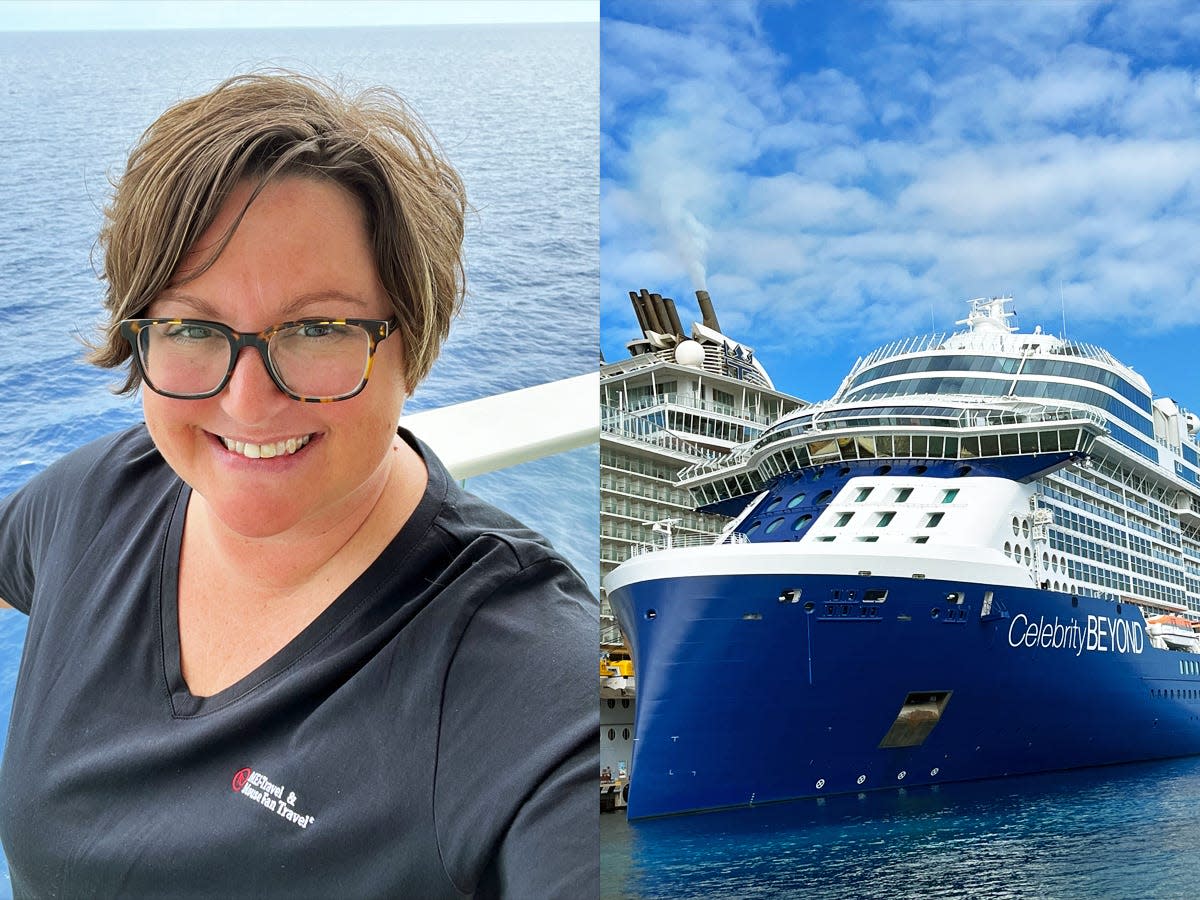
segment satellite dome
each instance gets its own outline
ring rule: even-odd
[[[694,340],[683,340],[675,347],[675,359],[678,364],[693,367],[702,367],[705,357],[703,345]]]

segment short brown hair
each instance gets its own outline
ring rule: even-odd
[[[115,180],[99,237],[109,316],[90,361],[110,369],[130,360],[130,348],[117,329],[120,320],[138,316],[169,283],[236,184],[247,178],[258,181],[249,203],[268,181],[295,173],[328,180],[347,188],[362,204],[379,277],[395,309],[405,353],[405,378],[410,391],[428,374],[466,291],[461,247],[467,206],[463,184],[423,122],[394,91],[377,87],[350,97],[314,78],[290,72],[268,72],[231,77],[207,94],[173,105],[150,126],[132,150],[124,173]],[[211,255],[189,278],[199,275],[221,254],[245,209]],[[132,364],[121,392],[134,391],[141,379]]]

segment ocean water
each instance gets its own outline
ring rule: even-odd
[[[366,29],[106,33],[0,34],[0,497],[9,493],[62,454],[91,439],[141,420],[140,400],[115,397],[109,390],[117,378],[83,363],[79,336],[90,334],[99,317],[102,289],[95,273],[94,243],[110,181],[143,129],[172,102],[204,91],[226,77],[254,69],[281,66],[360,87],[383,83],[400,91],[424,117],[465,179],[473,212],[467,224],[468,301],[432,373],[407,404],[410,412],[593,371],[598,360],[598,30],[594,24]],[[598,449],[593,446],[474,479],[467,486],[547,535],[598,590]],[[24,633],[24,617],[0,613],[0,727],[6,727]]]
[[[1200,757],[935,787],[849,795],[629,823],[622,812],[601,815],[601,900],[800,898],[808,900],[892,900],[896,898],[1022,898],[1165,898],[1200,898]]]

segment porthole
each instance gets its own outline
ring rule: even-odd
[[[931,609],[931,618],[935,619],[939,618],[940,613],[939,609],[935,607]]]
[[[614,741],[616,737],[616,732],[614,728],[610,728],[608,731],[608,738],[610,741]]]
[[[652,620],[656,618],[657,614],[656,609],[648,609],[645,614],[645,618],[648,620]]]
[[[793,531],[800,531],[811,522],[813,516],[810,514],[801,514],[795,521],[792,526]]]
[[[1030,524],[1028,519],[1022,519],[1021,524],[1022,532],[1022,536],[1026,539],[1028,539],[1030,535]]]
[[[793,509],[798,506],[804,501],[806,494],[802,492],[795,495],[788,501],[787,506],[788,509]]]
[[[1042,560],[1042,566],[1048,569],[1050,565],[1049,554],[1043,551]]]
[[[1019,536],[1020,532],[1020,522],[1019,518],[1014,516],[1012,520],[1012,528],[1014,536]]]
[[[921,475],[925,474],[928,470],[928,466],[921,464],[912,467],[912,472],[916,475]]]
[[[785,520],[783,517],[775,519],[767,525],[764,533],[773,533],[781,527]]]
[[[622,708],[628,709],[630,705],[630,699],[621,699]]]
[[[843,466],[838,469],[837,475],[840,477],[844,477],[850,474],[851,469],[847,466]]]
[[[761,520],[756,520],[750,524],[746,530],[745,534],[749,535],[755,532],[762,524]]]
[[[831,499],[833,495],[833,490],[825,490],[818,495],[815,501],[816,506],[826,505]]]
[[[1005,554],[1011,558],[1012,554],[1012,547],[1011,542],[1006,541],[1004,546],[1004,550]]]
[[[1029,547],[1025,547],[1023,553],[1023,557],[1025,565],[1028,566],[1032,564],[1032,555]]]
[[[875,469],[875,475],[885,475],[891,472],[893,466],[885,464],[880,466]]]
[[[609,699],[608,698],[607,703],[609,709],[614,709],[615,707],[615,699]]]
[[[764,511],[765,512],[771,512],[777,509],[782,504],[783,500],[782,496],[775,496],[770,502]]]
[[[630,731],[627,727],[622,730],[622,736],[625,741],[629,740],[630,736]]]
[[[962,477],[968,476],[973,470],[972,466],[968,465],[964,465],[957,468],[956,472],[957,476]]]

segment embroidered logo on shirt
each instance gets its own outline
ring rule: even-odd
[[[284,797],[285,785],[273,783],[267,776],[246,766],[236,772],[232,780],[233,791],[247,797],[270,811],[301,828],[305,829],[316,821],[312,815],[298,813],[295,808],[298,797],[294,791],[288,793],[285,801]]]

